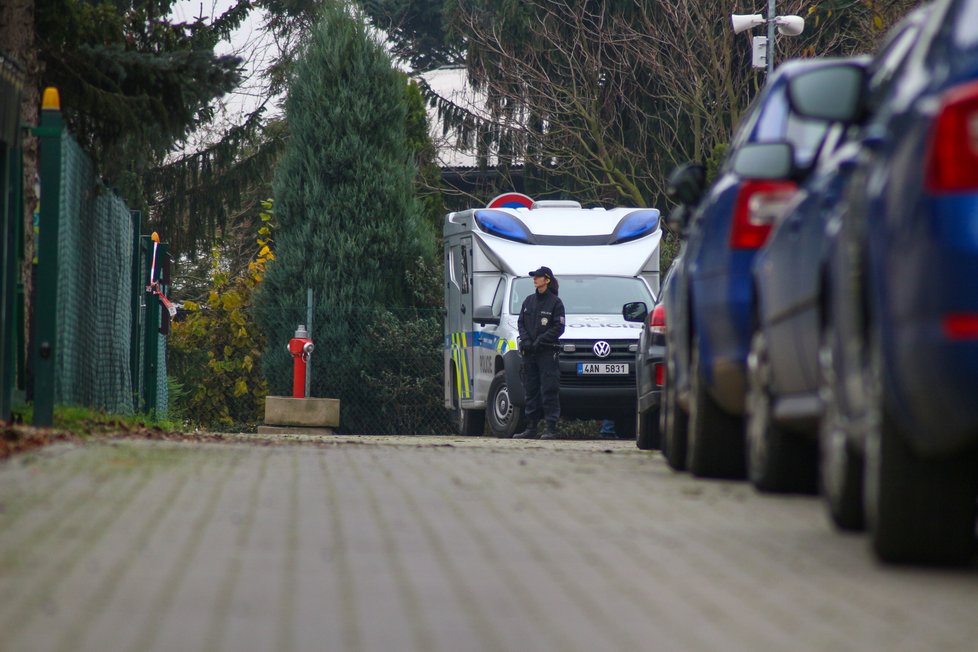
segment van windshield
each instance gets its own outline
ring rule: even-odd
[[[597,276],[558,276],[559,294],[567,314],[620,314],[625,303],[636,301],[644,301],[648,307],[652,305],[652,296],[646,284],[638,278]],[[534,290],[532,277],[522,277],[514,280],[510,303],[510,314],[519,314],[523,302]]]

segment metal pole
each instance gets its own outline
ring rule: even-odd
[[[154,293],[145,291],[145,285],[143,291],[145,306],[144,314],[143,351],[143,402],[140,411],[146,414],[153,414],[158,409],[158,385],[157,381],[159,348],[159,331],[161,322],[160,301]],[[151,251],[154,243],[149,236],[140,236],[146,244],[146,266],[143,272],[143,279],[149,279],[151,272]]]
[[[49,427],[53,425],[57,367],[57,319],[58,259],[62,142],[63,122],[57,90],[50,88],[44,91],[40,124],[34,133],[39,136],[41,163],[40,233],[37,242],[37,281],[34,298],[34,334],[31,344],[34,367],[34,425]]]
[[[140,402],[140,356],[141,300],[144,287],[141,281],[142,262],[141,253],[140,233],[141,213],[137,210],[130,211],[132,235],[131,240],[132,259],[130,273],[130,306],[131,318],[130,341],[130,366],[132,403],[134,411],[139,412],[141,408]]]
[[[315,341],[313,335],[313,292],[312,288],[307,288],[307,314],[306,327],[309,339]],[[311,396],[311,356],[306,365],[305,390],[305,397],[308,398]]]
[[[774,69],[775,46],[775,42],[776,24],[775,26],[776,13],[775,0],[768,0],[767,30],[767,72],[769,79]]]

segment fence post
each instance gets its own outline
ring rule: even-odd
[[[144,285],[143,294],[145,301],[143,343],[143,411],[149,415],[157,410],[158,394],[157,382],[160,316],[160,301],[156,295],[146,291]],[[153,245],[149,236],[142,236],[142,240],[147,246],[143,278],[148,286],[151,271],[152,257],[150,253]]]
[[[307,288],[307,317],[306,326],[310,338],[315,339],[313,327],[313,288]],[[305,381],[305,395],[307,398],[312,396],[312,366],[311,360],[306,364]]]
[[[34,385],[34,426],[53,426],[57,349],[58,258],[62,140],[63,123],[60,107],[60,100],[57,89],[49,87],[43,93],[40,127],[34,131],[40,143],[42,197],[40,215],[40,231],[37,246],[37,283],[34,303],[34,335],[32,342]]]
[[[132,253],[130,294],[131,320],[130,343],[130,368],[131,388],[133,407],[136,412],[140,412],[140,378],[139,374],[140,364],[140,337],[141,300],[144,289],[140,283],[141,259],[140,229],[141,217],[141,212],[133,209],[130,213],[132,223],[131,240]]]
[[[20,190],[22,183],[21,154],[20,109],[22,82],[20,71],[13,62],[0,55],[0,144],[0,420],[7,421],[11,419],[12,397],[18,365],[14,361],[20,357],[17,347],[16,290],[20,272],[18,238],[20,231],[18,226],[22,220]]]
[[[14,342],[13,329],[16,325],[13,318],[15,290],[14,277],[17,273],[16,254],[16,244],[13,226],[16,220],[16,203],[13,192],[15,171],[14,158],[16,143],[5,140],[10,134],[0,134],[0,217],[0,277],[0,420],[9,421],[11,417],[12,398],[15,364],[13,364]],[[15,173],[21,174],[18,168]]]

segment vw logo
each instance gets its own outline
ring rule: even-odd
[[[607,357],[611,352],[611,346],[605,341],[599,341],[594,344],[593,349],[594,354],[598,357],[603,358]]]

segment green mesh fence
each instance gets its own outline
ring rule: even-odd
[[[92,164],[71,137],[65,135],[62,139],[62,171],[61,200],[59,217],[57,318],[58,330],[55,388],[56,403],[83,404],[82,394],[84,390],[85,374],[82,358],[84,354],[83,343],[84,332],[88,325],[82,305],[84,282],[80,251],[82,235],[82,215],[89,210],[91,190],[95,182]]]
[[[58,324],[57,371],[55,390],[57,403],[83,405],[117,413],[132,413],[134,383],[130,361],[132,342],[132,293],[141,289],[132,287],[131,273],[133,258],[132,217],[125,202],[105,187],[96,176],[92,162],[73,139],[65,133],[62,143],[62,175],[60,212],[57,314]],[[161,415],[165,415],[166,391],[165,340],[161,335],[157,411]]]
[[[166,355],[167,349],[167,341],[165,336],[159,334],[158,339],[158,354],[156,394],[156,414],[161,417],[166,417],[169,413],[169,399],[168,392]]]

